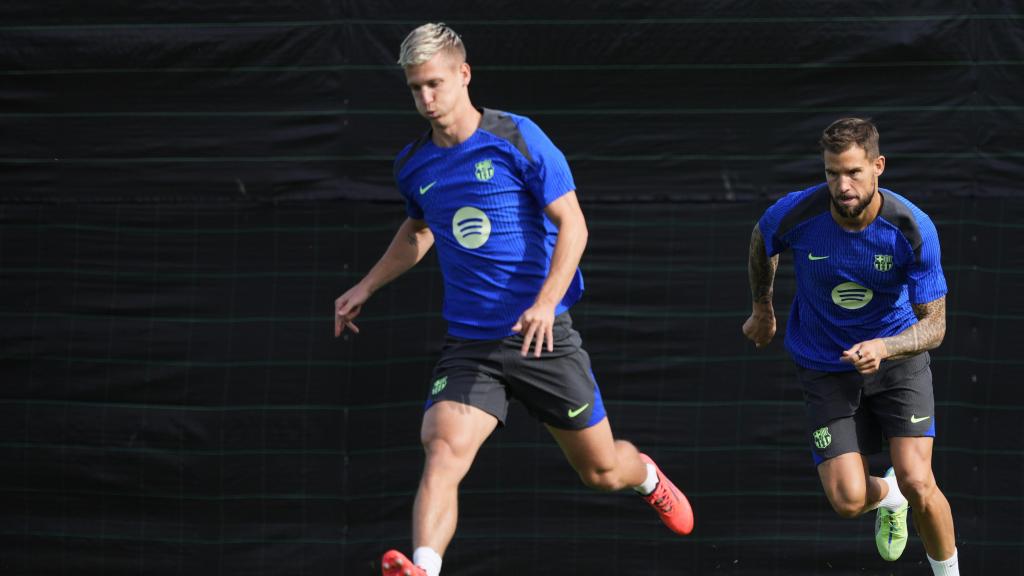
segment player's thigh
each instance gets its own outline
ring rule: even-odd
[[[890,439],[890,453],[897,480],[902,490],[907,494],[916,493],[924,493],[931,489],[935,483],[932,467],[932,456],[934,441],[933,437],[898,437]]]
[[[580,336],[572,327],[568,312],[557,316],[554,328],[554,349],[551,353],[545,350],[538,359],[531,355],[524,357],[520,354],[521,337],[511,337],[504,340],[505,352],[504,374],[508,385],[509,394],[519,400],[536,419],[553,428],[567,430],[582,430],[592,427],[605,419],[606,415],[602,397],[592,370],[589,356],[583,348]]]
[[[497,426],[498,420],[495,416],[477,407],[459,402],[447,400],[442,400],[433,404],[424,415],[421,428],[421,441],[429,455],[463,461],[471,461],[480,447]]]
[[[428,397],[421,427],[421,439],[428,456],[428,466],[431,459],[454,459],[471,461],[482,443],[506,417],[508,408],[507,392],[501,378],[500,346],[495,342],[470,341],[449,338],[436,365],[428,390]]]
[[[925,352],[912,357],[884,363],[876,377],[865,382],[865,399],[864,404],[871,412],[888,438],[893,439],[903,437],[912,438],[935,437],[934,397],[929,355]],[[920,446],[931,445],[922,442]]]
[[[548,425],[548,429],[565,455],[567,460],[576,471],[582,473],[599,473],[613,469],[617,466],[617,455],[614,438],[607,418],[603,418],[600,422],[587,428],[577,430],[563,429]]]
[[[821,462],[817,468],[824,492],[833,506],[838,510],[848,506],[859,508],[867,494],[867,484],[869,480],[869,466],[866,456],[856,452],[848,452]]]
[[[805,430],[813,461],[816,466],[847,453],[869,454],[881,451],[882,433],[871,413],[863,409],[861,404],[863,379],[857,372],[821,372],[798,367],[797,374],[805,402]]]
[[[491,415],[504,425],[508,410],[508,391],[503,375],[502,352],[500,341],[475,341],[448,337],[432,375],[427,391],[424,420],[424,424],[434,405],[447,401],[476,408]],[[424,433],[433,433],[435,427],[425,428]]]
[[[864,489],[869,475],[869,464],[867,458],[863,455],[852,451],[827,460],[818,465],[817,470],[823,486],[834,491],[841,486],[847,489]]]

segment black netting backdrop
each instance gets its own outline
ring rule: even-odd
[[[0,574],[371,574],[380,551],[409,547],[411,505],[422,462],[417,432],[429,375],[444,336],[439,269],[433,255],[368,303],[357,338],[332,339],[332,300],[371,267],[405,215],[391,180],[392,155],[424,130],[394,62],[403,35],[425,20],[445,20],[462,33],[469,50],[475,103],[532,116],[569,157],[592,235],[583,266],[588,293],[574,309],[616,432],[652,454],[694,501],[698,529],[688,538],[673,537],[635,496],[584,490],[546,432],[519,407],[485,446],[462,488],[460,528],[445,560],[445,574],[923,574],[928,570],[919,538],[896,564],[879,560],[871,538],[872,517],[842,521],[828,507],[802,437],[802,401],[780,339],[756,353],[739,331],[750,307],[745,264],[750,227],[774,198],[822,179],[816,139],[823,126],[843,114],[873,117],[889,160],[882,184],[916,201],[937,223],[949,288],[947,340],[933,355],[937,408],[936,476],[952,504],[964,574],[1024,574],[1024,396],[1018,334],[1024,324],[1024,202],[1019,191],[1024,157],[1024,15],[1016,2],[756,2],[434,3],[342,1],[33,3],[15,0],[0,9]],[[775,299],[782,328],[793,291],[791,267],[784,256]]]

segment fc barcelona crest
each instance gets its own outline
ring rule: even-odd
[[[886,272],[891,270],[893,266],[892,255],[888,255],[876,254],[874,257],[874,265],[877,270],[882,272]]]
[[[478,181],[488,181],[494,176],[494,170],[492,162],[490,159],[476,163],[475,168],[475,174]]]
[[[824,426],[814,431],[812,435],[816,447],[820,450],[824,450],[831,444],[832,438],[828,427]]]

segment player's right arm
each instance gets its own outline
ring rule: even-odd
[[[337,298],[335,302],[335,337],[340,336],[347,328],[358,334],[359,329],[352,321],[361,313],[361,306],[379,289],[416,265],[425,255],[433,245],[434,241],[432,233],[423,219],[407,218],[399,228],[385,253],[361,281]]]
[[[748,260],[748,274],[752,298],[752,313],[743,326],[743,332],[746,337],[753,341],[758,348],[767,345],[772,339],[776,331],[776,319],[773,307],[773,286],[779,258],[778,254],[768,257],[764,241],[759,224],[755,224],[751,237]]]

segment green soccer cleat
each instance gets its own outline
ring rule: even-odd
[[[907,544],[909,531],[907,521],[909,505],[905,503],[895,511],[890,511],[882,506],[877,509],[875,527],[875,538],[876,546],[881,557],[887,561],[896,561],[903,553]],[[891,466],[886,472],[885,477],[894,476],[894,470]]]

